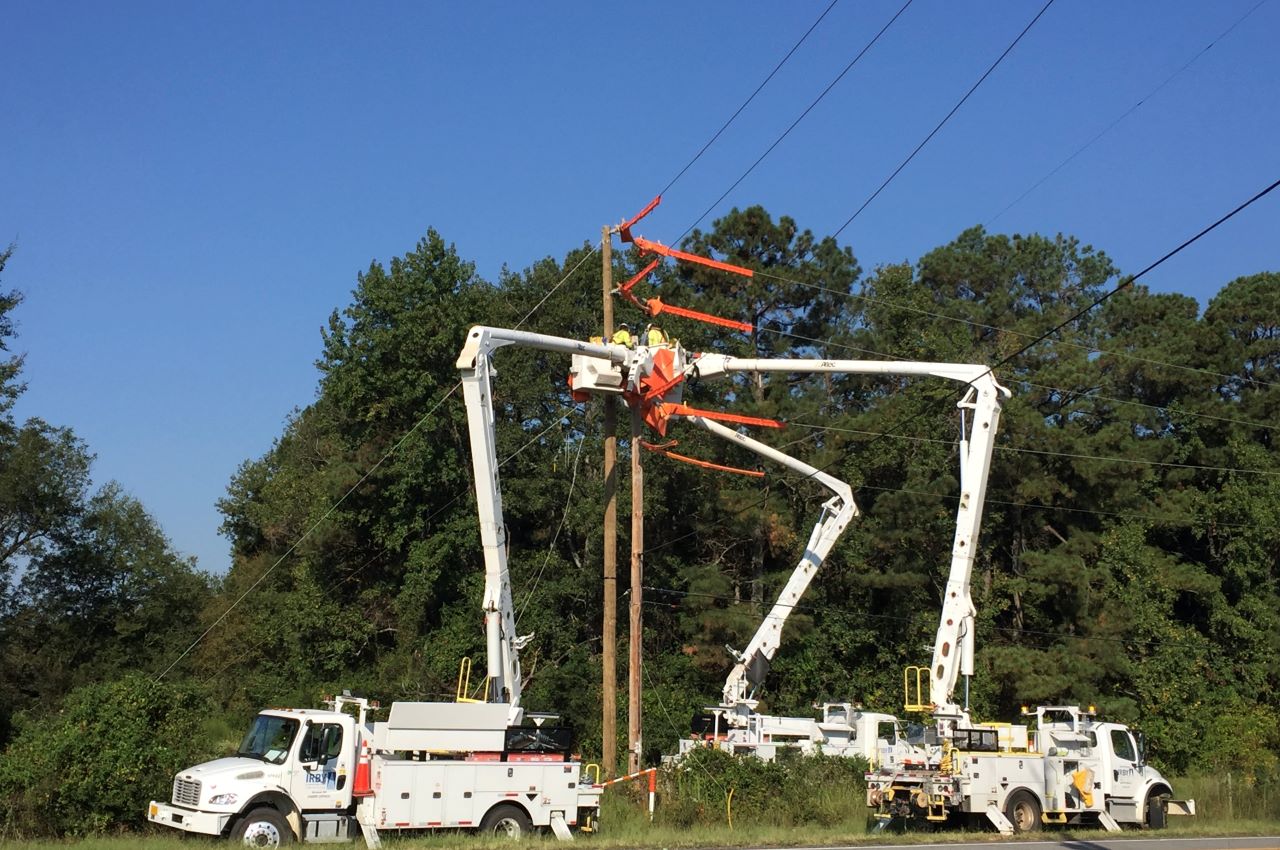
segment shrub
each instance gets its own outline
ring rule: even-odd
[[[131,674],[115,682],[89,685],[72,691],[58,712],[42,715],[30,711],[20,718],[17,734],[0,761],[0,816],[7,832],[25,835],[78,835],[143,824],[147,801],[169,799],[174,772],[208,758],[211,749],[201,732],[208,706],[187,686],[155,682],[144,675]]]
[[[725,822],[731,811],[734,824],[770,826],[834,825],[864,826],[868,814],[865,802],[865,760],[856,757],[808,756],[784,749],[772,763],[750,756],[736,756],[709,748],[688,752],[675,766],[662,772],[662,801],[658,808],[659,819],[676,827]]]

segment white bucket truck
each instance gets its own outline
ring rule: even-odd
[[[508,725],[508,704],[394,702],[385,722],[366,723],[371,704],[359,697],[339,696],[324,710],[271,709],[259,713],[236,754],[186,769],[175,777],[171,804],[151,802],[148,820],[190,832],[228,837],[250,846],[276,847],[296,839],[309,842],[345,841],[362,831],[371,847],[378,845],[377,831],[461,828],[518,836],[544,826],[567,838],[572,828],[594,829],[600,789],[568,755],[569,737],[563,728],[543,725],[517,708],[515,725]]]
[[[969,590],[1002,400],[1008,393],[984,366],[979,368],[959,406],[973,417],[967,432],[960,437],[961,490],[948,580],[930,667],[909,667],[904,675],[905,710],[933,714],[927,738],[909,750],[909,760],[887,749],[867,777],[867,804],[875,810],[881,828],[896,819],[941,823],[968,820],[988,821],[1003,833],[1035,831],[1043,824],[1096,824],[1114,832],[1123,824],[1160,828],[1169,814],[1194,814],[1194,801],[1173,801],[1171,784],[1145,761],[1141,742],[1123,725],[1097,721],[1093,711],[1074,706],[1042,706],[1022,713],[1035,718],[1035,726],[977,722],[969,715],[968,682],[974,671],[975,608]],[[965,677],[964,705],[956,702],[955,688],[961,675]]]
[[[551,350],[579,350],[580,342],[515,333],[516,339],[492,336],[473,329],[459,359],[467,413],[486,576],[484,598],[487,668],[483,699],[470,699],[461,674],[456,702],[399,702],[391,704],[387,720],[369,723],[367,715],[375,707],[364,699],[345,695],[331,701],[327,710],[273,709],[260,712],[236,754],[181,771],[174,779],[172,801],[149,803],[149,821],[185,831],[232,838],[250,846],[274,847],[297,840],[308,842],[348,841],[361,831],[370,847],[379,846],[379,830],[469,829],[517,837],[538,828],[549,828],[562,840],[597,827],[601,788],[598,768],[583,765],[570,755],[572,743],[568,730],[554,725],[554,715],[529,714],[520,704],[522,683],[518,653],[530,636],[516,637],[495,442],[490,355],[499,346],[528,339],[549,341]],[[620,360],[629,353],[621,346],[596,346],[597,353]]]

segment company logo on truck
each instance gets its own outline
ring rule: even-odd
[[[308,785],[322,785],[328,788],[332,788],[336,789],[337,776],[336,771],[330,770],[306,773],[305,782]]]

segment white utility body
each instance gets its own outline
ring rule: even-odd
[[[1140,741],[1122,724],[1099,722],[1092,713],[1077,706],[1041,706],[1023,713],[1036,719],[1035,726],[974,722],[968,710],[968,683],[974,669],[974,609],[970,587],[1002,398],[1008,395],[987,367],[962,367],[979,371],[961,379],[969,386],[959,406],[972,414],[972,424],[960,439],[961,487],[950,569],[930,667],[908,669],[904,674],[905,709],[932,713],[933,723],[927,739],[905,751],[887,747],[867,777],[868,805],[875,809],[882,828],[895,818],[942,822],[971,818],[988,821],[1005,833],[1038,830],[1042,824],[1095,823],[1114,831],[1122,824],[1162,827],[1168,814],[1194,814],[1194,801],[1173,801],[1170,783],[1145,761]],[[956,703],[955,690],[960,675],[965,677],[965,704]],[[928,702],[923,696],[925,678],[928,682]]]
[[[380,846],[379,831],[462,829],[519,836],[535,828],[549,828],[560,839],[597,828],[601,791],[599,772],[570,756],[571,736],[548,715],[529,713],[521,705],[520,649],[529,638],[516,636],[495,444],[491,354],[499,346],[519,342],[554,351],[583,351],[587,344],[511,331],[505,337],[471,331],[459,358],[468,422],[486,578],[483,602],[487,662],[484,700],[468,698],[460,677],[458,702],[393,702],[386,721],[368,722],[368,713],[377,707],[362,698],[345,695],[332,699],[327,710],[275,709],[260,712],[236,755],[188,768],[175,777],[171,803],[150,802],[149,821],[193,833],[228,837],[251,846],[277,846],[297,840],[317,843],[347,841],[362,833],[369,846]],[[594,355],[620,363],[631,354],[622,346],[590,346]]]

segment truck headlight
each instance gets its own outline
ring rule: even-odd
[[[233,793],[213,795],[209,800],[210,805],[231,805],[237,802],[237,795]]]

